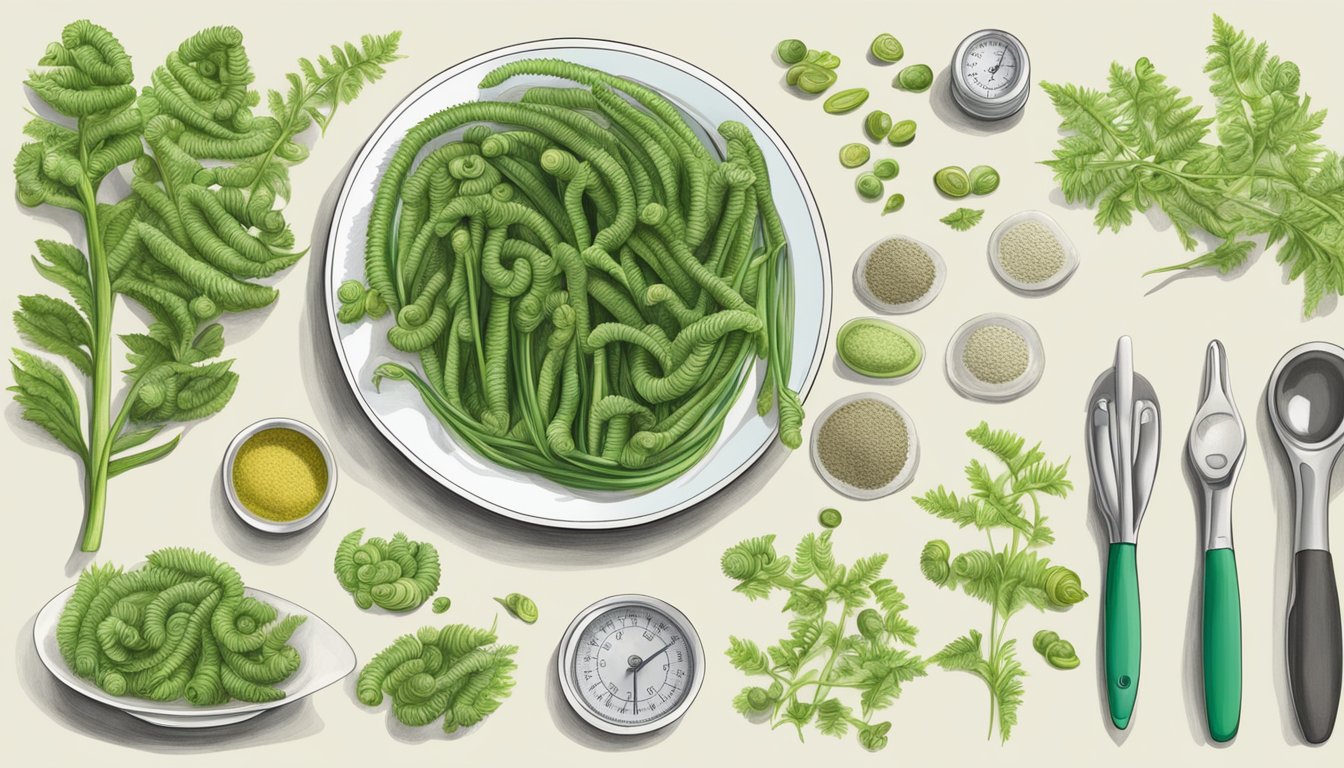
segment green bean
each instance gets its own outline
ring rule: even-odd
[[[892,117],[887,113],[880,110],[875,110],[866,115],[864,126],[866,135],[874,141],[880,141],[887,136],[891,129],[892,125]]]
[[[896,160],[889,158],[883,158],[875,163],[873,169],[874,175],[883,180],[890,180],[896,177],[899,173],[899,164]]]
[[[775,50],[776,54],[783,63],[787,65],[792,65],[801,62],[807,53],[807,46],[803,41],[796,39],[787,39],[778,43]]]
[[[786,73],[786,83],[810,94],[821,94],[837,81],[837,76],[833,68],[829,68],[815,63],[805,62],[793,65]]]
[[[855,185],[857,191],[862,198],[869,200],[874,200],[881,196],[883,188],[883,183],[881,179],[872,173],[863,173],[857,179]]]
[[[959,198],[967,196],[971,191],[970,177],[964,169],[958,166],[948,166],[936,171],[933,178],[936,187],[944,194],[950,197]]]
[[[855,168],[861,166],[867,162],[870,156],[870,151],[868,147],[859,143],[850,143],[841,147],[839,155],[840,161],[843,166],[847,168]]]
[[[901,70],[893,81],[893,86],[901,89],[913,92],[921,92],[927,90],[933,83],[934,75],[931,68],[924,64],[914,64],[906,67]]]
[[[887,136],[887,140],[894,145],[904,145],[910,143],[915,137],[917,126],[915,121],[907,119],[894,123],[891,128]]]
[[[969,178],[970,189],[973,194],[980,195],[990,194],[998,188],[1000,181],[1000,175],[994,168],[984,165],[972,167],[968,174]]]
[[[826,99],[823,105],[824,111],[830,114],[843,114],[853,111],[865,103],[869,96],[869,91],[865,88],[851,88],[834,93]]]
[[[870,43],[870,52],[873,58],[881,62],[892,63],[900,60],[904,54],[904,49],[899,40],[889,33],[881,33]]]

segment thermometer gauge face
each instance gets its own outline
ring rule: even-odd
[[[597,602],[580,613],[569,626],[561,643],[558,672],[566,699],[583,720],[604,731],[616,734],[634,734],[650,732],[676,721],[689,708],[703,681],[703,650],[697,633],[684,614],[663,601],[643,595],[618,595]]]
[[[1026,49],[1015,36],[1000,30],[982,30],[969,36],[959,45],[952,62],[952,91],[955,102],[967,113],[979,119],[992,120],[1008,117],[1021,109],[1030,93],[1030,65]]]

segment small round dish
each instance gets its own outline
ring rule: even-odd
[[[326,441],[315,429],[300,421],[282,417],[273,417],[256,422],[241,430],[230,443],[225,451],[221,475],[225,496],[231,508],[244,523],[257,530],[274,534],[285,534],[297,532],[311,526],[325,514],[334,496],[337,482],[337,469],[334,455]],[[327,467],[327,484],[321,499],[308,513],[298,519],[283,522],[266,519],[255,514],[242,503],[233,482],[234,466],[241,447],[253,436],[268,429],[289,429],[306,437],[317,447]]]
[[[853,277],[854,287],[859,298],[876,311],[889,314],[904,314],[916,311],[926,306],[936,298],[946,281],[946,265],[940,254],[929,245],[913,238],[901,235],[892,235],[881,239],[873,243],[863,251],[855,266]],[[891,303],[883,301],[872,292],[865,279],[865,273],[870,259],[879,246],[890,240],[901,240],[914,244],[927,253],[934,266],[934,278],[928,289],[916,299],[902,303]]]
[[[921,370],[926,358],[926,349],[921,339],[915,333],[880,318],[862,317],[849,320],[841,327],[836,338],[836,355],[842,365],[857,375],[877,381],[896,383],[913,377]],[[913,356],[911,361],[893,368],[877,370],[871,348],[858,351],[869,358],[868,364],[854,358],[859,356],[854,353],[852,341],[855,335],[874,328],[903,340],[912,348]]]
[[[978,316],[966,322],[958,329],[949,342],[946,353],[946,372],[950,382],[959,393],[968,398],[985,401],[996,402],[1012,400],[1030,391],[1039,381],[1044,371],[1045,361],[1044,349],[1039,336],[1034,328],[1022,319],[1007,314],[990,313]],[[968,341],[977,331],[990,326],[1004,327],[1013,332],[1025,342],[1028,359],[1024,370],[1014,378],[999,382],[986,381],[973,374],[967,366],[964,359]]]
[[[1044,294],[1062,285],[1078,267],[1080,262],[1073,243],[1054,219],[1041,211],[1028,210],[1010,216],[997,226],[990,236],[987,253],[991,268],[999,280],[1009,287],[1021,292],[1031,294]],[[1036,282],[1028,282],[1012,277],[1003,265],[1000,247],[1003,236],[1014,227],[1027,222],[1035,222],[1048,229],[1062,248],[1064,261],[1060,268],[1044,280]]]
[[[812,463],[820,477],[835,490],[851,498],[862,500],[871,500],[887,496],[901,489],[912,480],[919,461],[919,442],[914,422],[906,411],[892,399],[874,392],[864,392],[842,398],[823,411],[816,420],[811,433],[809,449]],[[905,462],[892,480],[878,488],[860,488],[835,477],[822,463],[818,450],[820,429],[836,411],[845,406],[861,400],[875,400],[892,408],[905,425],[907,434],[907,450]]]

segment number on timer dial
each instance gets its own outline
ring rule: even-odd
[[[606,721],[635,725],[652,721],[669,712],[684,699],[694,675],[694,658],[687,644],[685,630],[659,611],[646,606],[621,606],[607,610],[591,620],[583,630],[576,645],[573,678],[583,703]]]
[[[967,51],[962,62],[962,69],[965,82],[981,96],[985,98],[996,98],[1005,94],[1016,82],[1018,75],[1018,62],[1016,53],[1006,41],[997,37],[987,37],[973,44]]]

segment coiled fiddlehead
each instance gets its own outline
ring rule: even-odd
[[[527,624],[534,624],[539,619],[539,611],[535,602],[530,598],[522,594],[514,592],[502,598],[496,597],[495,601],[505,608],[511,615]]]
[[[1066,608],[1079,602],[1087,597],[1087,593],[1082,587],[1080,578],[1077,573],[1064,566],[1052,566],[1047,570],[1044,588],[1049,604],[1055,608]]]
[[[949,561],[950,555],[950,548],[947,542],[942,540],[932,540],[925,545],[920,556],[920,567],[922,572],[928,580],[939,586],[947,586],[954,587],[951,565]]]
[[[195,706],[213,706],[233,698],[253,702],[274,701],[286,695],[279,685],[292,676],[301,665],[300,655],[288,641],[307,617],[294,615],[278,620],[274,607],[245,595],[240,577],[233,567],[203,552],[182,548],[165,548],[147,555],[147,565],[131,572],[108,566],[92,566],[83,572],[58,621],[57,642],[63,658],[76,674],[93,681],[111,695],[130,695],[164,702],[184,698]]]
[[[381,705],[385,694],[391,698],[391,713],[404,724],[419,728],[443,717],[443,729],[450,733],[461,727],[474,725],[498,709],[513,687],[515,646],[497,644],[494,631],[455,623],[441,628],[423,627],[414,635],[403,635],[371,659],[359,673],[355,690],[361,703],[371,707]]]
[[[364,529],[358,529],[345,536],[337,547],[334,564],[334,571],[342,587],[352,595],[360,608],[367,609],[375,605],[390,611],[405,612],[419,607],[437,591],[440,581],[440,564],[437,550],[428,543],[410,541],[403,532],[395,534],[391,541],[375,537],[361,543]]]
[[[1040,630],[1033,637],[1032,643],[1033,647],[1046,661],[1050,666],[1063,670],[1077,668],[1081,663],[1072,644],[1068,641],[1061,639],[1057,633],[1049,630]]]

